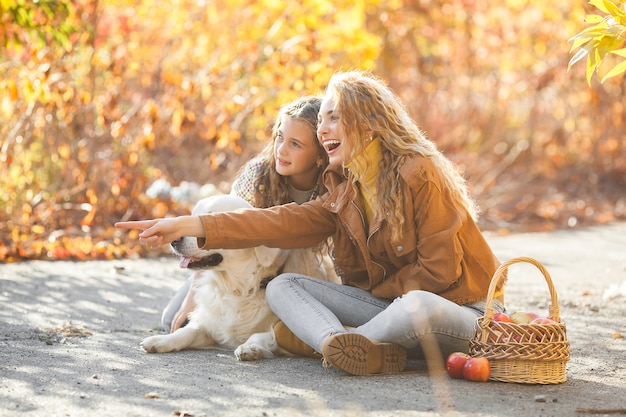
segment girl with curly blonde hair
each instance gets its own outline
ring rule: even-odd
[[[499,263],[476,224],[477,208],[469,196],[465,182],[453,165],[418,128],[397,96],[378,78],[367,72],[352,71],[334,74],[327,87],[318,116],[318,138],[329,156],[329,164],[324,173],[324,183],[328,191],[318,199],[299,205],[278,206],[262,210],[252,209],[244,212],[118,223],[118,227],[143,229],[139,238],[149,244],[166,244],[184,235],[197,236],[203,248],[236,248],[262,245],[286,248],[312,246],[332,236],[335,265],[344,285],[330,283],[291,273],[281,274],[268,284],[266,296],[270,306],[286,326],[275,335],[282,346],[297,338],[289,337],[288,330],[323,356],[325,364],[354,375],[383,374],[403,371],[409,355],[440,363],[450,352],[467,351],[477,318],[483,314],[489,285]],[[491,307],[498,312],[504,310],[501,284]]]

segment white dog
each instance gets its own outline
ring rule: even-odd
[[[272,327],[278,320],[269,307],[265,299],[265,287],[270,280],[282,272],[294,272],[317,278],[339,282],[337,276],[325,270],[319,254],[310,249],[285,250],[260,246],[254,248],[231,250],[219,249],[206,251],[198,248],[196,238],[184,237],[171,244],[173,251],[181,257],[181,267],[192,269],[192,286],[195,290],[195,309],[189,316],[189,323],[170,334],[151,336],[141,341],[141,346],[148,352],[165,352],[216,347],[234,349],[238,360],[256,360],[277,355],[288,355],[276,342]],[[251,207],[246,201],[233,195],[219,195],[200,200],[192,210],[193,215],[215,212],[231,211]]]

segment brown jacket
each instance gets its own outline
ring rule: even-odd
[[[392,242],[389,229],[382,216],[376,215],[371,219],[368,233],[365,227],[364,210],[358,189],[343,176],[340,169],[330,166],[325,173],[325,184],[329,192],[316,200],[299,205],[294,203],[265,209],[245,210],[241,213],[223,213],[201,216],[207,239],[198,241],[206,248],[239,248],[261,245],[284,248],[308,247],[321,242],[329,236],[333,236],[336,265],[342,273],[343,283],[370,291],[374,296],[392,299],[416,289],[432,292],[459,304],[471,303],[485,299],[491,279],[499,263],[473,220],[466,210],[452,201],[430,159],[416,155],[407,159],[400,172],[403,183],[405,221],[402,240]]]

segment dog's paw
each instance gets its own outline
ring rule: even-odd
[[[163,353],[172,351],[167,342],[167,336],[160,336],[156,335],[158,336],[153,336],[143,339],[140,345],[146,352],[151,353]]]
[[[263,359],[271,358],[274,356],[272,352],[258,345],[250,344],[242,344],[233,351],[238,361],[257,361]]]

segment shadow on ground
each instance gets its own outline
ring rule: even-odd
[[[605,299],[606,288],[626,281],[626,223],[580,231],[488,237],[501,260],[523,255],[537,258],[549,269],[559,294],[559,303],[571,345],[571,359],[567,367],[568,382],[560,385],[526,385],[494,382],[474,383],[429,375],[424,363],[410,362],[412,373],[380,377],[351,377],[332,369],[324,369],[319,360],[308,358],[279,358],[253,363],[237,362],[231,351],[191,351],[168,354],[147,354],[138,347],[141,339],[156,332],[161,309],[186,276],[172,258],[99,262],[32,262],[0,265],[0,416],[81,415],[88,413],[103,416],[168,416],[174,414],[192,416],[400,416],[460,415],[465,416],[575,416],[577,407],[600,410],[625,408],[626,342],[614,335],[626,332],[624,298]],[[537,271],[523,267],[511,271],[507,289],[507,303],[511,309],[547,310],[548,294],[545,282]]]

